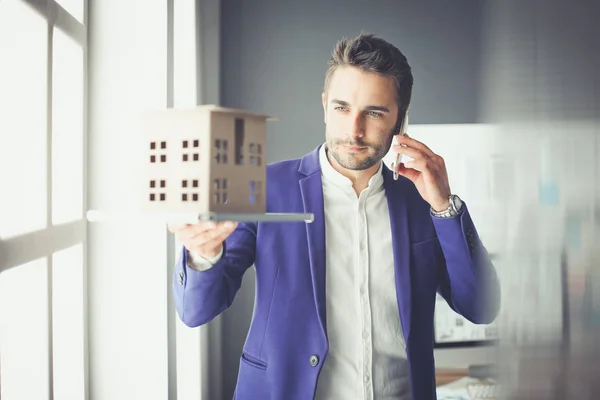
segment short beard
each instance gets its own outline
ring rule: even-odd
[[[328,141],[328,152],[336,161],[342,167],[349,170],[359,171],[368,169],[379,163],[386,155],[389,152],[393,139],[394,130],[390,131],[384,140],[373,144],[369,144],[359,139],[352,141],[337,139]],[[366,147],[373,152],[364,158],[357,158],[350,155],[345,158],[336,150],[340,146],[349,146]]]

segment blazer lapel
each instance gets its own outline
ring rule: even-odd
[[[392,172],[388,168],[384,166],[384,186],[388,203],[392,235],[393,250],[395,273],[396,294],[398,303],[404,336],[408,340],[411,324],[411,312],[412,306],[410,260],[410,243],[408,217],[408,208],[406,197],[402,195],[402,189],[404,185],[403,178],[398,181],[393,180]]]
[[[318,312],[319,319],[323,330],[323,334],[327,337],[326,311],[326,254],[324,208],[323,192],[319,161],[317,148],[302,159],[299,170],[299,172],[307,176],[299,181],[300,189],[305,213],[314,213],[314,222],[305,224],[307,233],[311,274],[314,299]]]

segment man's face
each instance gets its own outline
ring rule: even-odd
[[[325,117],[326,131],[326,140],[329,153],[341,167],[351,170],[365,170],[377,164],[389,151],[398,121],[398,106],[396,100],[396,88],[394,78],[362,71],[354,67],[343,66],[337,69],[331,78],[327,92],[322,97]]]

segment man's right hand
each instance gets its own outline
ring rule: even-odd
[[[168,228],[185,247],[190,252],[192,252],[204,258],[212,258],[218,255],[221,251],[222,245],[225,240],[237,227],[237,223],[228,221],[224,222],[201,222],[197,224],[193,224],[177,225],[169,224]]]

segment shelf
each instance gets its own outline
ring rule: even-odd
[[[200,222],[212,221],[217,222],[225,221],[242,222],[299,222],[312,223],[314,219],[314,214],[310,213],[217,213],[213,212],[207,213],[171,212],[110,211],[96,210],[89,210],[86,214],[86,219],[90,222],[137,220],[150,220],[163,221],[166,223],[183,223],[192,224]]]

